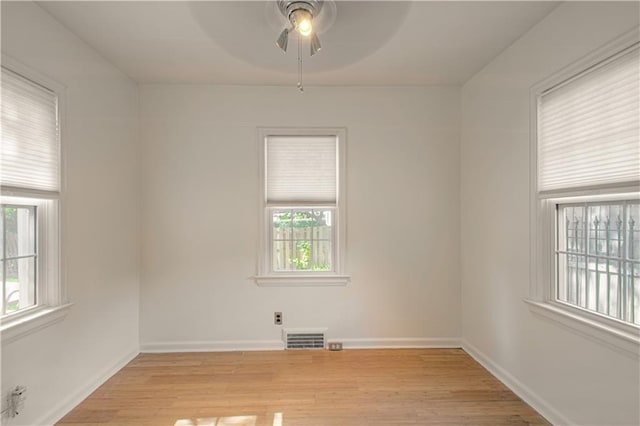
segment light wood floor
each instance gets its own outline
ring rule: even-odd
[[[118,425],[221,426],[225,425],[262,426],[436,425],[507,425],[548,424],[545,420],[460,349],[398,349],[390,350],[300,351],[242,352],[163,354],[141,354],[97,390],[63,419],[57,425]]]

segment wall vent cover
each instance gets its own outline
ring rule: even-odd
[[[285,346],[287,350],[306,350],[310,349],[321,350],[325,348],[325,329],[283,329],[283,338],[285,342]]]

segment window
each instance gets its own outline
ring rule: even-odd
[[[559,301],[636,325],[640,325],[640,226],[635,226],[640,216],[640,205],[638,200],[612,202],[589,202],[577,204],[557,204],[557,239],[556,248],[557,282],[556,294]]]
[[[37,263],[36,242],[36,207],[32,205],[18,205],[3,204],[1,208],[2,212],[1,224],[2,234],[2,257],[1,261],[3,286],[2,291],[4,297],[0,300],[1,314],[5,316],[36,305],[36,267]]]
[[[640,328],[640,160],[640,52],[638,40],[627,37],[602,50],[583,62],[535,87],[532,98],[536,124],[532,147],[532,211],[533,299],[532,304],[613,333],[637,345]],[[628,348],[637,353],[637,346]]]
[[[344,285],[349,280],[344,274],[344,216],[344,156],[345,132],[341,129],[261,129],[260,134],[261,170],[261,233],[262,247],[256,281],[259,285]]]
[[[333,208],[275,208],[269,208],[269,215],[271,219],[270,236],[271,242],[271,270],[275,272],[296,271],[333,271],[333,256],[332,243],[334,239],[332,225]]]
[[[57,92],[42,85],[56,86],[4,57],[1,73],[2,91],[0,169],[2,192],[0,199],[0,316],[3,343],[62,318],[66,307],[62,304],[63,296],[59,278],[58,209],[60,190],[60,172],[59,101]]]

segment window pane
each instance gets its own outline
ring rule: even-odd
[[[640,260],[640,203],[635,203],[629,203],[627,206],[627,212],[628,246],[628,259]]]
[[[622,282],[620,272],[620,262],[615,262],[611,269],[611,273],[608,277],[607,286],[609,290],[607,297],[607,304],[608,310],[602,312],[613,317],[620,318],[622,317]]]
[[[638,279],[640,265],[639,254],[640,249],[639,234],[636,223],[640,214],[640,207],[637,201],[621,201],[610,203],[588,203],[578,206],[574,205],[558,206],[558,228],[557,233],[558,247],[556,255],[557,277],[556,298],[561,301],[631,323],[640,324],[640,313],[638,305],[640,298],[640,286]]]
[[[272,267],[274,271],[332,271],[332,209],[304,209],[272,209]]]
[[[586,244],[585,237],[584,219],[585,215],[583,206],[564,206],[560,208],[559,223],[562,227],[561,232],[559,232],[558,245],[560,250],[576,253],[584,253]]]
[[[4,259],[5,255],[4,240],[5,240],[4,236],[5,220],[5,211],[4,206],[0,206],[0,259]]]
[[[577,304],[577,283],[579,280],[577,265],[577,256],[569,254],[559,253],[558,256],[558,260],[559,282],[562,284],[558,286],[558,299],[568,303]]]
[[[605,238],[606,236],[605,255],[613,257],[620,257],[624,247],[623,229],[624,213],[621,205],[608,205],[607,208],[608,208],[606,218],[604,222]]]
[[[292,211],[288,210],[279,210],[273,212],[272,219],[272,267],[273,271],[291,270],[291,265],[292,253],[291,249],[292,229]]]
[[[4,295],[4,305],[3,309],[5,314],[10,314],[25,308],[35,305],[36,300],[35,273],[35,256],[5,261],[6,265],[4,285],[5,292]]]
[[[632,270],[630,274],[630,288],[632,288],[633,298],[631,301],[632,306],[631,306],[630,310],[632,314],[632,322],[636,324],[640,325],[640,263],[632,263]]]
[[[35,206],[6,206],[3,208],[4,214],[4,224],[6,252],[3,256],[9,259],[22,256],[35,255]]]
[[[0,316],[4,315],[5,311],[5,293],[6,295],[5,287],[6,283],[4,277],[5,266],[5,262],[4,261],[0,261]]]

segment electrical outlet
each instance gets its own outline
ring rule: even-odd
[[[328,345],[328,349],[331,351],[340,351],[344,348],[343,347],[341,342],[329,342]]]
[[[283,316],[282,312],[274,312],[274,324],[277,325],[282,325],[283,323]]]

